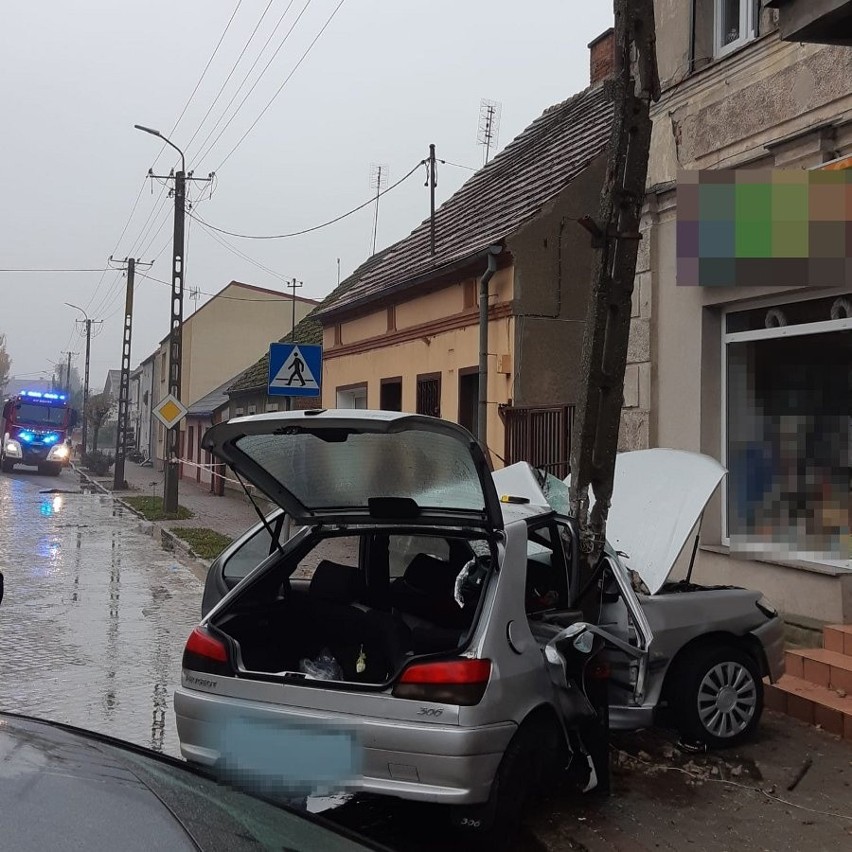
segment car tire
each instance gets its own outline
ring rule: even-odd
[[[62,467],[61,463],[46,463],[38,466],[38,470],[40,474],[55,477],[60,475],[62,471]]]
[[[13,472],[15,466],[14,462],[12,462],[4,458],[0,464],[4,473],[9,473]]]
[[[529,800],[540,785],[550,760],[559,754],[561,733],[554,723],[538,718],[525,721],[508,744],[496,774],[488,801],[481,805],[457,807],[453,809],[452,822],[455,827],[471,834],[476,848],[491,849],[513,848],[507,845],[518,828]]]
[[[763,707],[763,685],[759,665],[752,655],[742,647],[732,644],[727,644],[720,647],[703,647],[692,652],[676,666],[675,679],[669,686],[672,695],[676,724],[684,737],[717,749],[734,746],[751,737],[759,722]]]

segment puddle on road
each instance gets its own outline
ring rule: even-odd
[[[0,644],[16,652],[0,656],[0,709],[41,717],[104,733],[177,756],[179,751],[172,707],[173,690],[178,683],[184,642],[200,616],[202,582],[158,547],[158,541],[138,530],[121,507],[115,512],[113,498],[95,490],[39,489],[37,482],[0,476],[0,549],[5,577],[5,595],[0,611]]]

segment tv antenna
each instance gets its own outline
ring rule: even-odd
[[[388,166],[383,164],[372,164],[370,171],[370,186],[375,189],[375,211],[371,243],[372,247],[371,254],[375,254],[377,238],[379,206],[379,201],[381,192],[387,185],[389,173]]]
[[[480,105],[480,110],[477,142],[484,147],[484,164],[488,163],[492,148],[496,150],[498,142],[500,119],[503,105],[499,102],[482,98]]]
[[[200,289],[197,287],[191,287],[189,293],[189,298],[193,301],[194,305],[193,310],[196,311],[198,307],[198,303],[200,296]]]

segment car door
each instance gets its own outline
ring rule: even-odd
[[[276,539],[283,545],[286,534],[284,529],[286,519],[284,511],[278,507],[266,517],[267,524],[259,522],[248,530],[224,550],[211,564],[206,577],[202,601],[202,618],[241,580],[265,560],[276,548]]]

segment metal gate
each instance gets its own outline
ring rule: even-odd
[[[568,476],[574,413],[574,405],[562,405],[543,407],[507,407],[502,410],[505,426],[505,465],[524,460],[562,479]]]

